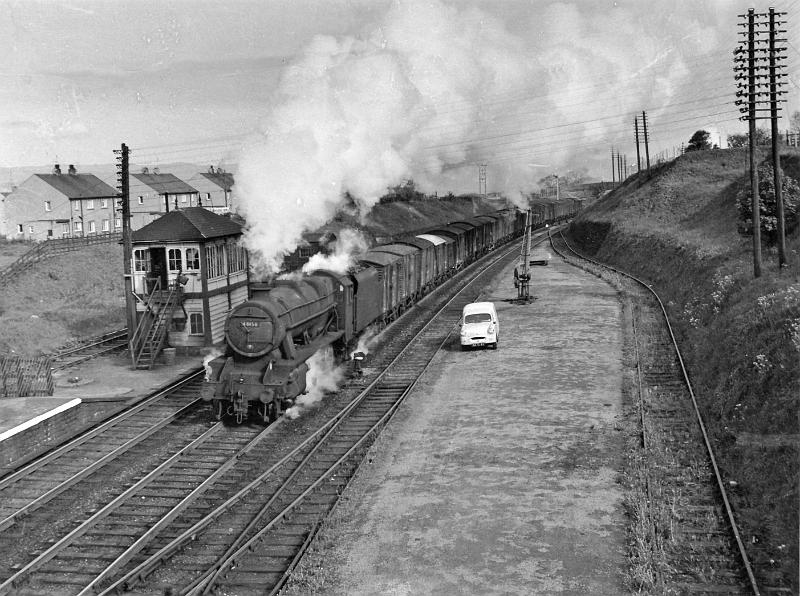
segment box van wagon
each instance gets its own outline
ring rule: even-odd
[[[487,345],[496,350],[499,338],[499,322],[493,302],[478,302],[468,304],[462,309],[460,341],[463,350],[472,346],[483,346]]]

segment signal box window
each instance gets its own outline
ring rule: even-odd
[[[189,317],[190,325],[190,329],[189,331],[190,335],[204,335],[203,318],[202,313],[190,313]]]
[[[137,272],[145,272],[148,270],[149,260],[149,255],[147,249],[138,249],[134,251],[134,270]]]
[[[169,249],[168,254],[168,266],[170,271],[177,271],[183,269],[182,264],[182,258],[181,249]]]
[[[199,250],[196,248],[186,248],[186,270],[200,271],[200,261]]]

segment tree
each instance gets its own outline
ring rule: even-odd
[[[712,148],[709,139],[710,133],[704,130],[698,130],[692,135],[686,148],[686,152],[690,151],[705,150]]]
[[[728,135],[727,140],[729,148],[734,148],[749,147],[749,131],[747,133]],[[765,129],[757,128],[755,139],[756,145],[767,145],[771,144],[771,134],[767,131]]]
[[[769,162],[763,162],[758,166],[759,188],[759,205],[762,236],[766,242],[774,244],[777,240],[777,206],[775,198],[773,167]],[[784,207],[785,234],[791,233],[798,224],[798,207],[800,203],[800,187],[795,179],[785,174],[781,178],[782,196]],[[740,221],[738,228],[740,233],[751,235],[753,230],[751,193],[749,185],[737,193],[737,205]]]

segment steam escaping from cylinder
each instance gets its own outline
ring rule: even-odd
[[[205,370],[205,380],[210,382],[211,378],[212,369],[210,365],[211,361],[223,355],[223,352],[215,348],[203,358],[203,366]]]
[[[322,269],[332,271],[339,274],[343,274],[356,264],[358,257],[365,253],[369,247],[368,241],[360,231],[346,228],[339,231],[337,238],[333,244],[331,255],[327,255],[320,253],[314,254],[302,268],[303,273],[307,273]]]
[[[309,368],[306,377],[306,393],[297,398],[294,405],[285,412],[286,416],[291,419],[297,418],[306,410],[321,401],[326,394],[336,391],[344,376],[344,372],[335,360],[332,347],[328,346],[315,353],[307,362]]]
[[[366,329],[359,338],[358,344],[351,354],[351,359],[355,353],[361,352],[364,356],[368,355],[376,342],[379,331],[378,326],[371,326]]]

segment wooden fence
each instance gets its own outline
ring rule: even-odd
[[[52,371],[53,361],[48,357],[25,357],[13,355],[0,355],[0,397],[23,397],[52,395],[54,390]]]
[[[82,237],[62,238],[43,241],[37,244],[13,263],[0,271],[0,283],[4,282],[15,275],[23,272],[28,269],[35,263],[47,257],[80,249],[91,245],[117,242],[121,241],[121,232],[98,234]]]

